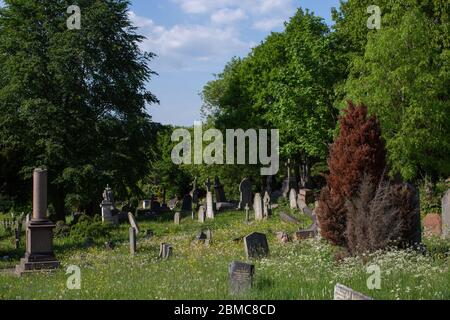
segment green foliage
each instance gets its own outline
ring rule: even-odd
[[[103,239],[109,237],[114,226],[107,224],[103,224],[99,218],[99,215],[92,218],[86,215],[80,217],[78,222],[70,228],[70,232],[69,236],[74,240],[80,242],[87,238],[98,239]]]
[[[77,2],[83,13],[82,30],[67,30],[65,11],[72,1],[49,1],[5,0],[6,6],[0,10],[0,154],[2,175],[0,185],[6,183],[5,192],[19,193],[13,187],[22,185],[20,180],[28,185],[33,167],[46,166],[49,170],[49,196],[58,217],[62,218],[65,207],[75,210],[84,209],[91,212],[96,208],[102,189],[109,182],[120,196],[139,192],[135,183],[148,171],[149,152],[154,134],[154,128],[145,109],[147,104],[156,103],[157,99],[144,87],[153,74],[148,65],[154,54],[142,52],[138,45],[144,38],[136,34],[128,16],[129,1],[123,0],[102,1],[90,0],[81,0]]]

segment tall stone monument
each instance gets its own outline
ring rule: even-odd
[[[442,200],[442,234],[444,238],[450,239],[450,188],[445,194]]]
[[[16,266],[15,273],[18,275],[29,272],[41,270],[50,270],[58,268],[60,263],[55,257],[53,250],[53,229],[55,226],[47,217],[47,170],[38,168],[34,170],[33,177],[33,215],[31,220],[27,223],[26,242],[26,250],[25,257],[21,259],[20,264]]]
[[[118,223],[118,217],[114,215],[115,206],[114,201],[114,197],[112,189],[111,189],[108,184],[103,193],[103,200],[100,205],[101,209],[102,217],[102,222],[105,223]]]
[[[207,218],[212,219],[214,219],[214,209],[213,204],[214,206],[213,200],[213,196],[211,190],[211,182],[209,178],[208,179],[206,183],[207,190],[206,201],[206,214]]]

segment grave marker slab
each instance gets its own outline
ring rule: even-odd
[[[174,215],[174,224],[176,225],[180,225],[181,214],[180,212],[176,212]]]
[[[283,212],[281,212],[280,215],[280,219],[284,222],[294,224],[300,224],[300,221],[296,218],[289,215]]]
[[[244,244],[246,255],[248,259],[256,258],[260,258],[267,257],[269,253],[269,248],[266,235],[261,233],[255,233],[250,234],[244,238]]]
[[[206,204],[206,214],[207,218],[212,219],[214,219],[214,214],[213,199],[212,192],[208,191],[207,193]]]
[[[230,264],[229,267],[230,294],[234,295],[238,295],[246,292],[252,288],[255,269],[254,265],[244,263],[235,261]]]
[[[204,206],[200,206],[199,208],[198,215],[198,219],[200,223],[204,223],[206,218],[206,212]]]
[[[172,254],[173,249],[171,245],[166,243],[161,243],[160,246],[160,252],[159,257],[162,259],[168,259]]]
[[[239,188],[240,192],[240,196],[239,209],[243,210],[247,204],[250,208],[252,205],[252,200],[253,202],[252,195],[252,184],[250,178],[246,178],[241,181]]]
[[[129,229],[129,233],[130,249],[130,253],[131,255],[135,255],[136,253],[136,244],[137,246],[136,238],[136,230],[134,227],[130,227]]]
[[[293,209],[297,209],[297,193],[295,189],[291,189],[289,194],[290,208]]]
[[[334,291],[334,300],[373,300],[373,299],[360,293],[353,290],[341,284],[336,284]]]

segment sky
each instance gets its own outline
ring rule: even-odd
[[[209,81],[214,80],[214,75],[220,73],[233,56],[245,57],[253,47],[259,44],[273,31],[282,31],[284,22],[294,15],[298,7],[307,8],[322,18],[331,26],[331,7],[339,7],[339,0],[132,0],[129,14],[139,33],[145,36],[146,40],[141,44],[143,50],[152,52],[158,55],[151,63],[150,68],[159,74],[148,83],[148,89],[160,99],[160,104],[148,106],[148,110],[154,121],[166,124],[192,126],[195,121],[201,120],[200,111],[202,102],[199,95],[204,85]]]

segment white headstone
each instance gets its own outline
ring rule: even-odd
[[[290,192],[289,196],[290,206],[291,209],[297,209],[297,193],[295,189],[291,189]]]
[[[334,294],[334,300],[373,300],[373,299],[353,290],[343,285],[339,284],[338,283],[335,287]]]
[[[136,234],[139,234],[139,228],[134,216],[130,211],[128,214],[128,216],[129,222],[131,226],[132,227],[136,230]]]
[[[206,214],[204,206],[200,206],[199,208],[198,215],[198,219],[200,223],[204,223],[206,218]]]
[[[214,215],[213,200],[212,192],[208,191],[207,193],[206,204],[206,214],[207,218],[212,219],[214,219]]]
[[[253,207],[255,212],[255,219],[256,221],[260,221],[264,219],[263,208],[263,202],[260,193],[256,193],[254,199]]]

